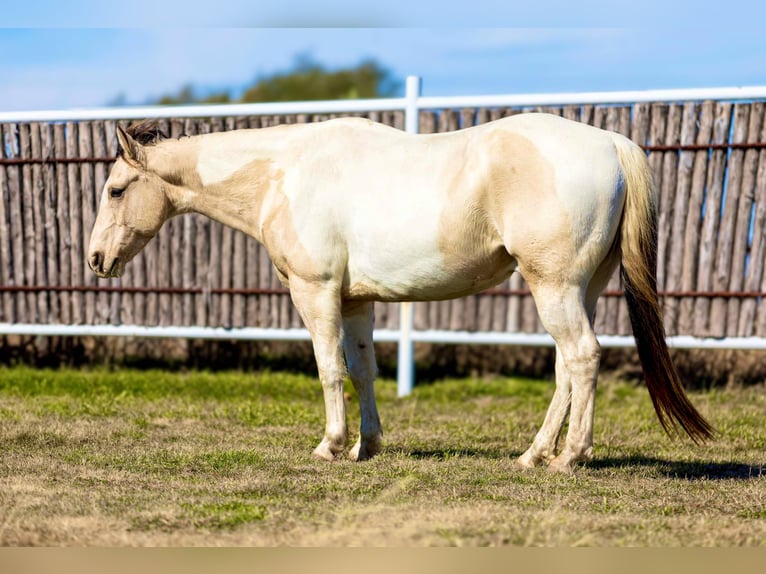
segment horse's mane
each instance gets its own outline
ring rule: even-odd
[[[125,131],[129,135],[138,143],[146,146],[155,144],[164,139],[167,139],[167,135],[160,129],[158,120],[144,120],[139,122],[131,124]],[[124,151],[121,146],[118,146],[118,157],[123,157]]]

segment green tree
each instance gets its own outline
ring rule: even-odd
[[[164,95],[154,102],[161,105],[177,105],[201,103],[258,102],[321,100],[390,97],[396,95],[402,83],[387,69],[374,60],[364,60],[356,66],[331,70],[306,55],[300,55],[291,70],[257,77],[253,83],[244,89],[240,98],[232,98],[230,90],[226,90],[205,95],[200,95],[192,84],[186,84],[177,93]]]
[[[311,59],[306,57],[302,57],[297,60],[295,68],[287,72],[277,73],[257,79],[254,85],[244,91],[241,101],[246,102],[325,100],[388,97],[395,95],[399,88],[400,84],[389,71],[373,60],[365,60],[355,67],[339,69],[332,71]]]
[[[155,102],[160,105],[180,105],[198,103],[229,103],[231,100],[229,93],[226,91],[215,93],[205,96],[201,96],[197,94],[193,85],[187,84],[181,88],[177,94],[173,95],[164,95]]]

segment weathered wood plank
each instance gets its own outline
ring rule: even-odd
[[[46,223],[45,216],[45,196],[44,181],[41,163],[36,163],[31,166],[31,185],[34,244],[35,253],[34,262],[34,278],[35,284],[42,285],[48,284],[47,271],[47,248],[45,232]],[[40,158],[42,155],[41,124],[33,122],[30,126],[30,153],[33,158]],[[44,323],[49,322],[48,293],[40,292],[35,295],[38,321]],[[47,341],[41,341],[40,345],[47,346]]]
[[[9,177],[9,167],[5,165],[0,165],[0,282],[4,285],[13,285],[14,279],[12,265],[13,254],[12,249],[12,234],[10,226],[11,208],[11,198],[13,191],[10,186]],[[3,322],[16,322],[15,297],[8,291],[1,294],[2,305],[1,312]],[[0,123],[0,158],[6,158],[13,154],[6,154],[6,135],[4,126]]]
[[[673,237],[672,221],[677,183],[678,153],[674,151],[662,152],[662,183],[659,189],[657,272],[657,283],[660,290],[666,289],[667,281],[667,275],[670,247]],[[664,145],[676,145],[680,143],[682,112],[682,106],[678,104],[669,104],[665,128]],[[663,314],[668,315],[669,297],[663,301]],[[666,329],[672,334],[675,325],[666,325]]]
[[[56,183],[56,169],[54,164],[48,163],[43,166],[43,196],[45,216],[46,270],[47,281],[49,285],[56,285],[60,284],[58,259],[59,247],[58,195]],[[43,124],[41,132],[41,158],[52,158],[55,154],[53,126],[49,124]],[[60,299],[58,294],[54,292],[48,295],[48,322],[57,323],[61,322],[60,307]],[[0,242],[4,235],[0,229]],[[0,225],[3,217],[0,212]]]
[[[80,168],[76,163],[72,163],[67,166],[67,176],[69,187],[69,215],[71,248],[70,253],[70,285],[82,285],[84,280],[84,259],[82,205],[82,190],[80,184]],[[75,122],[66,122],[66,151],[68,157],[79,157],[79,137],[80,125]],[[72,295],[72,319],[74,323],[81,324],[86,322],[83,293],[75,291]]]
[[[569,105],[563,107],[562,112],[562,117],[570,120],[580,122],[580,114],[581,110],[580,106],[576,105]]]
[[[732,268],[733,251],[738,209],[741,193],[742,172],[744,156],[744,149],[733,149],[730,153],[726,178],[726,190],[723,213],[716,243],[715,269],[713,279],[713,288],[718,291],[728,290]],[[727,314],[729,307],[727,298],[714,298],[711,303],[710,328],[710,335],[718,337],[726,335],[728,327]],[[735,104],[734,113],[734,127],[732,142],[741,143],[746,141],[749,124],[750,108],[748,104]]]
[[[31,164],[24,164],[21,169],[21,182],[24,253],[24,284],[29,285],[36,285],[36,261],[40,252],[36,241],[35,218],[34,214],[35,208],[34,189]],[[19,124],[19,132],[20,154],[23,159],[32,157],[31,124]],[[34,292],[30,292],[25,295],[30,322],[37,323],[39,317],[37,296]]]
[[[70,259],[71,243],[69,216],[69,190],[67,172],[67,167],[60,163],[56,165],[57,216],[59,235],[58,266],[60,284],[66,286],[71,285]],[[55,156],[61,158],[66,157],[66,125],[57,123],[54,127],[54,140]],[[71,293],[66,291],[60,291],[59,296],[62,323],[67,324],[72,323]]]
[[[720,224],[721,205],[726,169],[726,150],[716,149],[711,152],[706,181],[706,196],[704,202],[704,210],[698,268],[697,287],[698,291],[711,291],[714,286],[716,248]],[[716,103],[712,144],[722,144],[728,141],[733,108],[731,103]],[[722,330],[711,328],[710,317],[711,300],[701,296],[695,303],[694,322],[694,332],[699,336],[707,336]]]
[[[752,273],[748,273],[745,290],[759,290],[766,293],[766,273],[764,269],[764,260],[766,256],[766,149],[760,149],[758,155],[756,205],[753,239],[751,254]],[[753,326],[745,330],[755,336],[766,336],[766,303],[762,300],[757,303],[751,300],[753,308],[752,312],[754,316],[752,320]],[[761,132],[760,142],[766,141],[766,116]]]
[[[690,194],[686,217],[680,290],[691,291],[697,288],[698,269],[700,240],[704,218],[703,210],[705,194],[705,185],[709,152],[705,150],[691,152],[693,160],[690,188]],[[701,104],[699,115],[699,125],[695,142],[699,145],[708,145],[712,138],[715,111],[714,102],[708,101]],[[697,300],[691,296],[680,299],[680,308],[678,320],[678,332],[682,334],[694,334],[694,307]]]
[[[26,247],[24,243],[23,193],[22,186],[21,169],[17,166],[11,166],[7,172],[10,195],[9,210],[10,215],[9,222],[11,247],[12,247],[10,264],[11,276],[10,285],[19,286],[24,285],[25,281],[24,264],[24,255]],[[5,142],[10,151],[10,157],[17,158],[21,156],[19,139],[18,124],[6,124],[4,131]],[[17,293],[14,297],[16,304],[16,322],[30,322],[30,312],[28,308],[26,293]]]
[[[753,206],[755,198],[755,181],[757,170],[758,151],[754,149],[744,150],[742,161],[740,184],[740,197],[737,210],[731,257],[731,269],[728,287],[729,291],[735,292],[743,289],[748,268],[748,258],[752,262],[750,255],[750,237],[753,219]],[[763,102],[749,104],[749,121],[747,131],[747,142],[754,143],[760,141],[761,131],[764,118],[764,107]],[[738,298],[733,298],[728,301],[727,316],[727,327],[726,331],[729,336],[741,336],[739,328],[742,301]]]
[[[681,288],[683,269],[683,260],[685,241],[685,227],[689,212],[694,156],[694,152],[682,151],[679,155],[677,162],[676,185],[674,192],[672,215],[666,219],[670,222],[670,230],[667,239],[667,259],[665,281],[665,289],[669,291],[677,291]],[[685,103],[682,109],[680,140],[681,145],[690,145],[695,143],[697,134],[698,109],[696,103]],[[676,296],[666,297],[664,315],[666,330],[672,334],[678,334],[678,320],[679,300]],[[693,226],[698,227],[700,223],[696,222]]]

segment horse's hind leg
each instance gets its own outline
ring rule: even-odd
[[[556,347],[555,380],[556,388],[544,421],[533,442],[526,452],[519,457],[517,461],[518,466],[525,468],[531,468],[551,461],[555,456],[557,446],[564,422],[569,412],[571,401],[571,382],[560,349]]]
[[[569,403],[569,427],[564,445],[560,453],[550,463],[549,470],[570,473],[577,462],[592,459],[594,405],[597,375],[600,359],[600,347],[592,327],[590,314],[585,306],[583,289],[578,285],[538,285],[532,287],[541,321],[556,342],[557,348],[557,363],[556,367],[557,387],[546,421],[531,448],[520,458],[519,463],[538,462],[553,455],[553,449],[565,417],[567,404]]]
[[[361,424],[360,429],[360,437],[349,453],[350,459],[362,461],[369,459],[380,452],[382,445],[382,430],[375,399],[374,384],[377,374],[377,368],[373,344],[373,302],[345,304],[343,308],[343,343],[349,375],[357,393],[360,407]]]
[[[563,426],[570,409],[572,398],[572,385],[571,378],[559,345],[557,345],[556,352],[555,375],[556,389],[543,424],[533,443],[525,453],[518,458],[517,465],[526,468],[530,468],[554,459]],[[606,286],[619,262],[619,250],[613,248],[597,269],[590,281],[586,292],[585,309],[591,328],[594,324],[596,304],[599,296]],[[538,306],[543,304],[541,294],[537,301]]]

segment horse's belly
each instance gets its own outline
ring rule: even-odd
[[[417,265],[404,265],[374,269],[350,269],[345,284],[343,292],[344,298],[352,300],[401,301],[424,301],[449,299],[471,294],[496,285],[507,278],[516,269],[516,261],[504,252],[475,258],[466,258],[461,266],[446,266],[443,261],[419,261]]]

